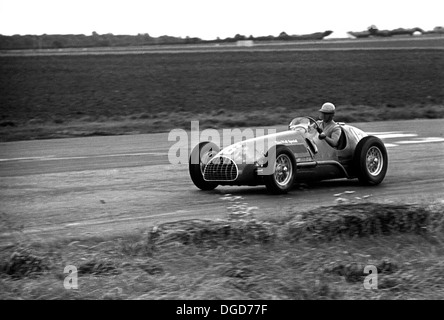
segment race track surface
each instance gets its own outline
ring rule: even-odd
[[[46,238],[54,236],[104,235],[141,230],[158,223],[181,219],[200,218],[226,218],[228,202],[221,199],[227,193],[242,197],[242,202],[258,208],[257,217],[284,214],[335,203],[340,193],[341,197],[353,200],[357,197],[379,202],[399,202],[406,203],[444,201],[444,119],[353,124],[365,131],[381,137],[386,145],[389,153],[389,168],[384,183],[375,187],[364,187],[354,180],[326,181],[312,185],[296,185],[293,191],[286,195],[275,196],[267,193],[265,187],[220,187],[210,192],[204,192],[197,189],[190,180],[187,165],[171,165],[167,156],[169,148],[176,142],[168,141],[168,133],[155,134],[9,142],[0,144],[0,212],[6,215],[14,225],[23,225],[25,234]],[[0,236],[4,244],[9,234],[4,232]]]

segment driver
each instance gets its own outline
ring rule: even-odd
[[[329,102],[324,103],[319,111],[320,113],[320,117],[321,121],[317,121],[318,126],[317,130],[319,133],[319,140],[325,140],[331,147],[335,148],[338,146],[338,142],[341,134],[341,129],[339,125],[333,120],[335,112],[335,105]]]

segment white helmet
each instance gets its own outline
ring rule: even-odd
[[[324,103],[319,111],[323,113],[330,114],[334,114],[335,112],[335,108],[334,104],[327,102],[325,103]]]

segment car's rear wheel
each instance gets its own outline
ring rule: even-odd
[[[288,192],[292,188],[294,180],[296,169],[296,162],[294,157],[291,151],[287,147],[283,146],[276,146],[276,156],[274,160],[268,162],[275,166],[274,167],[273,174],[268,175],[264,177],[264,181],[267,188],[271,193],[276,194],[283,194]]]
[[[354,158],[354,164],[358,179],[362,183],[368,185],[376,185],[382,182],[386,174],[388,166],[388,155],[384,143],[379,138],[372,136],[367,136],[360,141],[355,149]]]
[[[193,182],[199,189],[207,191],[215,189],[219,185],[213,182],[205,181],[203,177],[206,164],[219,152],[218,146],[211,142],[201,142],[194,148],[190,156],[189,161],[189,170],[190,176]]]

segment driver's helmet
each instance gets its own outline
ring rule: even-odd
[[[324,103],[319,111],[320,112],[328,114],[334,114],[335,112],[335,107],[333,103],[327,102],[328,103]]]

